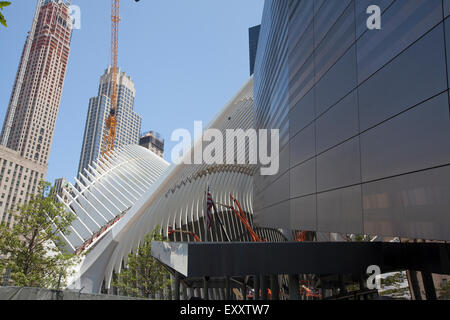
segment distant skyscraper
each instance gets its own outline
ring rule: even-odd
[[[64,188],[67,186],[67,180],[64,178],[57,178],[59,179],[55,179],[54,183],[55,193],[61,196],[63,193]]]
[[[69,202],[68,197],[65,195],[64,190],[69,190],[69,186],[68,181],[64,178],[58,178],[60,179],[55,179],[54,184],[54,193],[62,198],[65,202]]]
[[[249,29],[249,44],[250,64],[250,75],[253,75],[254,71],[256,57],[258,44],[259,37],[261,26],[262,25],[258,25]]]
[[[110,109],[110,99],[111,67],[109,67],[101,78],[97,97],[90,98],[90,100],[86,122],[78,173],[82,171],[101,156],[105,125],[105,121],[108,116]],[[118,88],[117,122],[118,121],[116,138],[114,147],[116,148],[124,145],[133,144],[138,144],[139,142],[141,123],[141,117],[133,111],[135,94],[134,84],[131,78],[119,69],[117,82]]]
[[[164,156],[164,140],[160,135],[160,134],[153,131],[148,132],[142,135],[139,141],[139,145],[148,149],[152,151],[159,156],[163,158]]]
[[[48,160],[64,83],[70,49],[70,43],[72,32],[72,21],[69,15],[69,7],[66,2],[59,0],[40,0],[37,5],[31,28],[24,47],[1,134],[0,161],[0,223],[5,223],[9,225],[13,222],[12,215],[8,210],[13,209],[29,200],[31,195],[37,191],[39,181],[45,178],[48,166]]]

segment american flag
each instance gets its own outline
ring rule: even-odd
[[[208,185],[207,198],[207,208],[206,215],[207,225],[207,229],[208,231],[211,227],[213,223],[213,217],[212,212],[213,204],[212,195],[211,195],[209,186]]]

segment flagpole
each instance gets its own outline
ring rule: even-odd
[[[217,217],[222,230],[223,231],[228,242],[231,242],[231,240],[228,234],[222,221],[220,217],[215,203],[213,199],[212,204],[213,202],[213,207],[215,214],[216,218]]]
[[[206,185],[206,189],[204,194],[205,196],[205,206],[204,223],[205,237],[205,241],[203,242],[208,242],[208,187],[209,183],[207,181]]]

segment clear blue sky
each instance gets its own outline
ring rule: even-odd
[[[121,16],[119,54],[119,67],[133,78],[136,88],[135,111],[143,117],[142,131],[155,130],[161,133],[166,141],[166,159],[170,159],[170,153],[174,143],[169,142],[173,129],[186,128],[192,131],[194,120],[202,120],[206,124],[249,78],[248,28],[260,23],[265,0],[142,0],[137,3],[133,0],[121,0]],[[72,0],[73,4],[81,7],[81,30],[74,30],[68,67],[49,163],[49,168],[46,180],[53,182],[54,178],[65,177],[72,181],[77,171],[89,99],[97,94],[99,78],[110,61],[110,0]],[[12,0],[13,4],[3,11],[8,23],[8,29],[0,28],[0,120],[2,126],[26,36],[29,31],[36,0]]]

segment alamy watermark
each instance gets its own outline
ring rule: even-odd
[[[261,175],[276,175],[279,170],[279,152],[280,136],[278,128],[270,130],[264,129],[259,130],[251,129],[227,129],[223,131],[216,129],[208,129],[203,132],[203,123],[200,121],[194,121],[194,130],[195,144],[193,141],[190,131],[186,129],[176,129],[171,136],[171,140],[179,143],[172,149],[171,156],[171,161],[176,164],[181,164],[234,165],[260,165],[260,171]]]
[[[372,265],[367,268],[366,272],[369,276],[366,283],[368,289],[371,290],[380,290],[381,288],[381,268],[376,265]]]
[[[367,8],[366,13],[370,15],[367,20],[366,24],[368,29],[371,30],[380,30],[381,28],[381,8],[377,5],[371,5]]]
[[[81,9],[79,6],[75,5],[70,5],[69,8],[69,16],[71,17],[72,21],[72,29],[75,30],[80,30],[81,28]]]
[[[377,5],[371,5],[367,8],[366,12],[369,16],[366,23],[368,30],[381,30],[381,12],[382,14],[381,8]],[[77,30],[81,29],[81,8],[77,5],[69,5],[69,14],[72,19],[72,29]]]

